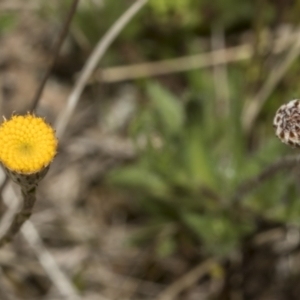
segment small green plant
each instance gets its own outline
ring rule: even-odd
[[[150,102],[139,114],[131,126],[132,133],[140,152],[140,159],[133,165],[122,168],[111,173],[109,179],[112,183],[128,190],[138,198],[141,208],[149,217],[149,224],[144,228],[149,242],[155,235],[157,239],[158,253],[177,251],[183,235],[189,244],[190,243],[195,246],[202,242],[204,251],[211,251],[221,253],[226,252],[238,243],[239,235],[245,233],[251,228],[251,224],[243,220],[242,224],[224,211],[224,198],[226,191],[222,176],[223,171],[218,170],[218,164],[216,160],[217,153],[209,145],[209,138],[203,117],[205,109],[202,103],[196,100],[182,101],[157,83],[149,83],[146,90]],[[159,238],[162,227],[166,229],[163,240]],[[143,242],[147,240],[144,235]]]
[[[275,176],[237,202],[232,197],[240,183],[258,174],[266,164],[270,163],[278,157],[281,150],[273,137],[264,140],[264,148],[259,147],[251,153],[246,151],[245,137],[240,130],[240,110],[242,106],[230,105],[230,111],[226,114],[216,108],[219,103],[212,103],[205,99],[187,96],[182,100],[155,82],[148,83],[145,90],[149,100],[143,107],[131,125],[131,132],[140,154],[139,159],[133,164],[113,171],[108,178],[112,184],[128,191],[132,198],[136,200],[143,213],[149,217],[143,222],[144,228],[135,240],[144,243],[155,243],[158,255],[168,255],[187,247],[198,249],[202,252],[221,256],[226,255],[238,246],[244,238],[256,230],[256,216],[279,221],[295,219],[295,211],[290,210],[288,205],[282,205],[282,198],[289,195],[291,199],[296,198],[292,187],[292,177],[287,176],[283,185],[281,176]],[[209,85],[205,91],[209,94]],[[292,201],[292,205],[296,205],[296,201]]]

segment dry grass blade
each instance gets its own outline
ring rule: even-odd
[[[270,95],[276,87],[279,82],[292,64],[299,56],[300,52],[300,35],[299,30],[296,36],[294,46],[290,50],[284,59],[278,64],[274,68],[271,72],[265,83],[260,90],[254,97],[254,98],[247,101],[242,114],[242,124],[245,131],[248,132],[250,131],[260,111]]]
[[[95,81],[96,80],[101,82],[110,83],[136,79],[145,77],[149,77],[181,72],[203,68],[213,67],[219,65],[231,63],[249,59],[252,57],[254,52],[253,45],[249,44],[244,44],[237,46],[228,48],[220,47],[224,49],[214,50],[210,52],[186,56],[154,62],[148,62],[124,66],[119,66],[102,69],[96,71],[91,81]],[[279,37],[275,42],[275,46],[272,50],[274,54],[280,53],[288,47],[287,39],[291,40],[295,37],[292,35],[287,37]]]
[[[202,68],[214,66],[216,64],[221,64],[239,61],[248,59],[252,56],[253,52],[251,45],[246,44],[244,45],[238,46],[220,50],[213,51],[208,53],[199,54],[187,56],[155,62],[151,62],[132,65],[127,66],[113,67],[97,71],[92,80],[98,80],[107,83],[129,80],[145,77],[156,76]]]
[[[219,59],[222,59],[226,62],[225,51],[224,52],[225,46],[225,42],[224,33],[221,28],[213,28],[211,38],[211,42],[213,53],[216,53],[218,50],[222,52],[219,53],[220,58],[217,55],[213,57],[214,59],[213,73],[214,85],[214,90],[216,98],[217,108],[217,113],[220,115],[227,115],[229,110],[229,87],[228,80],[227,63],[219,64],[217,63]]]
[[[81,73],[76,83],[74,88],[69,96],[65,110],[60,114],[56,123],[57,135],[59,139],[62,136],[69,121],[72,115],[82,93],[92,73],[93,73],[99,62],[106,52],[109,47],[125,26],[148,1],[149,0],[137,0],[126,12],[117,20],[107,32],[100,40],[85,64]]]
[[[27,221],[21,229],[24,237],[30,245],[34,251],[47,274],[61,294],[66,298],[64,299],[73,300],[80,300],[81,298],[73,285],[70,281],[68,277],[62,272],[53,257],[44,245],[39,235],[37,230],[31,222]]]

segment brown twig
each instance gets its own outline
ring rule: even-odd
[[[33,112],[36,108],[43,92],[45,85],[51,73],[56,62],[61,48],[63,43],[65,40],[68,33],[71,22],[76,11],[77,6],[79,2],[79,0],[74,0],[71,6],[67,16],[63,25],[62,30],[57,41],[57,42],[54,47],[52,61],[50,62],[46,72],[39,86],[33,99],[30,111]]]

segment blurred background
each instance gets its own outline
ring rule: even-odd
[[[0,251],[0,300],[31,299],[141,300],[145,299],[174,300],[218,299],[231,300],[253,299],[262,300],[300,299],[300,209],[299,170],[294,163],[279,162],[287,155],[297,155],[297,151],[281,143],[275,136],[272,124],[277,107],[300,96],[300,31],[299,26],[300,0],[149,0],[123,30],[108,50],[90,79],[60,142],[59,152],[49,173],[39,187],[37,204],[31,219],[37,230],[47,252],[66,276],[69,285],[78,292],[78,296],[63,296],[51,277],[51,269],[44,265],[43,251],[34,247],[20,234]],[[12,113],[26,113],[53,53],[53,46],[72,1],[0,0],[0,113],[8,119]],[[81,0],[62,50],[36,111],[53,124],[64,109],[80,71],[97,43],[117,19],[135,1],[129,0]]]

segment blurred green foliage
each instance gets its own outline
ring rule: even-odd
[[[238,203],[234,203],[231,199],[239,184],[256,175],[269,164],[291,151],[276,139],[272,127],[272,120],[277,107],[298,95],[299,61],[288,71],[284,79],[271,95],[250,132],[246,134],[242,129],[241,117],[245,99],[251,97],[261,88],[273,66],[270,62],[266,63],[266,55],[256,55],[251,61],[228,66],[228,81],[230,96],[225,109],[217,98],[211,70],[189,71],[175,79],[171,76],[170,81],[181,84],[180,93],[156,80],[147,80],[138,83],[147,100],[141,104],[138,112],[128,128],[139,152],[139,158],[131,164],[115,170],[108,175],[107,182],[114,188],[121,189],[131,197],[134,206],[139,207],[141,231],[135,238],[136,243],[154,245],[158,256],[166,256],[178,252],[187,254],[192,248],[198,253],[206,253],[223,256],[239,246],[244,238],[257,230],[257,216],[270,221],[300,223],[300,209],[299,192],[295,185],[295,173],[279,174],[262,184]],[[300,0],[287,4],[282,1],[222,0],[150,0],[149,5],[137,15],[127,27],[106,56],[105,64],[120,64],[142,59],[147,60],[186,55],[194,51],[193,45],[201,45],[197,49],[207,48],[212,30],[216,26],[221,26],[233,45],[244,31],[251,32],[258,42],[261,33],[266,27],[273,28],[288,20],[291,25],[298,22],[295,17],[300,11]],[[88,1],[78,11],[73,29],[86,37],[92,47],[106,30],[128,5],[127,1],[105,0],[103,6]],[[124,45],[130,49],[133,55],[123,55]],[[60,3],[64,12],[68,2]]]
[[[144,227],[136,241],[141,244],[155,242],[158,255],[166,255],[179,251],[183,247],[199,249],[199,253],[207,253],[224,256],[238,246],[244,238],[256,230],[256,220],[257,216],[278,222],[300,222],[300,208],[293,176],[283,176],[279,174],[271,178],[248,195],[238,204],[230,201],[239,184],[259,173],[262,169],[289,150],[275,138],[271,128],[256,148],[250,150],[247,146],[248,140],[241,130],[240,118],[242,105],[239,104],[242,91],[231,97],[230,111],[226,113],[216,110],[217,106],[209,90],[212,87],[205,84],[207,79],[204,75],[202,82],[198,77],[198,83],[195,88],[194,83],[189,85],[190,94],[185,97],[178,97],[155,81],[146,81],[145,92],[149,102],[142,105],[141,110],[131,124],[130,131],[140,153],[139,158],[134,164],[115,170],[109,174],[108,180],[113,186],[121,188],[136,200],[142,212],[148,216],[143,223]],[[236,68],[230,77],[232,84],[241,84],[235,77],[243,70]],[[271,127],[273,111],[264,126]],[[197,86],[203,91],[202,96],[197,97]],[[199,76],[194,72],[188,76]],[[186,238],[182,245],[182,236]],[[239,86],[234,86],[237,92]]]
[[[240,243],[241,238],[250,232],[255,226],[252,217],[245,219],[237,206],[228,202],[237,184],[243,180],[256,174],[266,162],[271,162],[278,154],[278,143],[273,143],[274,136],[270,136],[266,144],[271,143],[270,150],[267,155],[263,149],[251,153],[258,158],[250,158],[248,153],[236,155],[237,149],[244,148],[245,138],[234,130],[240,113],[235,106],[227,117],[208,113],[211,109],[212,99],[201,97],[197,98],[189,96],[184,99],[180,99],[156,82],[148,82],[145,87],[145,91],[149,100],[142,108],[131,125],[131,133],[140,151],[140,156],[136,163],[113,171],[108,178],[111,184],[122,188],[137,199],[142,211],[148,215],[146,226],[142,232],[143,237],[142,242],[162,241],[157,244],[159,254],[178,250],[175,246],[179,246],[182,234],[188,241],[189,246],[198,247],[201,252],[213,253],[217,255],[225,255]],[[277,202],[282,194],[277,192],[283,187],[278,185],[279,189],[273,188],[271,192],[266,184],[263,189],[254,194],[256,198],[261,192],[263,197],[269,195],[261,209],[253,203],[260,203],[261,199],[252,199],[249,206],[259,213],[266,207],[271,210],[273,204]],[[171,225],[173,229],[164,233],[164,238],[160,239],[160,233]]]

